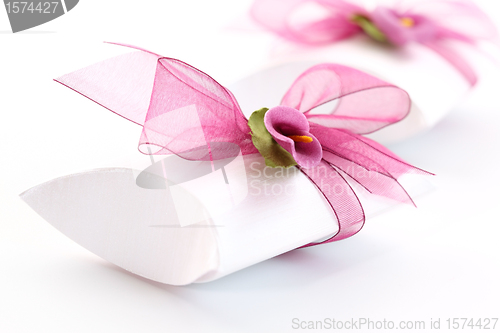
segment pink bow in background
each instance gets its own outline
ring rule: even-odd
[[[417,4],[409,1],[400,1],[394,7],[378,6],[371,11],[356,4],[342,0],[255,0],[250,12],[255,21],[282,37],[293,42],[313,45],[333,43],[363,33],[378,41],[400,47],[412,42],[418,43],[431,49],[440,55],[458,70],[473,87],[478,81],[477,75],[472,67],[448,42],[453,41],[474,45],[481,40],[492,40],[497,38],[496,28],[487,15],[472,2],[464,0],[442,0],[422,1]]]
[[[280,158],[274,152],[290,154],[293,163],[284,166],[296,165],[320,190],[338,219],[339,232],[324,243],[343,239],[352,236],[362,228],[365,218],[363,209],[347,178],[358,184],[369,192],[402,202],[413,202],[397,179],[405,173],[429,174],[406,163],[378,143],[362,136],[402,120],[409,113],[411,100],[404,90],[353,68],[335,64],[322,64],[314,66],[299,76],[286,93],[279,106],[255,111],[247,121],[232,93],[208,75],[181,61],[142,50],[113,58],[63,76],[56,80],[119,115],[143,127],[139,147],[142,152],[152,154],[175,154],[188,160],[209,161],[261,153],[265,158]],[[332,101],[337,102],[326,112],[317,112],[316,108]],[[256,144],[259,135],[268,137]],[[252,123],[255,114],[258,120]]]

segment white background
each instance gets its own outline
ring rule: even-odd
[[[18,195],[29,188],[56,177],[97,167],[117,166],[129,154],[135,154],[140,129],[50,80],[56,77],[122,52],[118,47],[105,45],[102,41],[121,42],[140,46],[166,56],[182,59],[208,73],[225,85],[275,62],[269,53],[277,39],[269,34],[247,31],[244,15],[251,1],[207,1],[101,1],[83,0],[65,16],[22,33],[12,35],[5,11],[0,8],[0,154],[0,332],[292,332],[292,319],[309,320],[367,318],[374,320],[424,320],[428,329],[430,319],[441,318],[441,329],[445,332],[446,319],[456,317],[480,318],[500,316],[499,186],[500,110],[498,77],[500,70],[492,66],[482,68],[482,80],[478,87],[431,131],[389,147],[413,164],[435,173],[436,191],[417,199],[418,209],[403,206],[371,220],[357,236],[338,243],[291,252],[210,283],[178,287],[163,285],[139,278],[97,257],[65,237],[42,219],[20,200]],[[500,22],[500,3],[492,0],[477,1],[496,22]]]

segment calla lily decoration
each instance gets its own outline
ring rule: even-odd
[[[266,165],[273,167],[288,167],[297,165],[303,168],[312,168],[316,166],[320,163],[323,156],[321,144],[315,136],[310,133],[310,127],[309,122],[303,113],[293,108],[285,106],[279,106],[269,109],[264,108],[255,112],[250,118],[249,125],[252,129],[252,139],[256,147],[266,160]]]

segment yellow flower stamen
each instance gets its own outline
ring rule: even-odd
[[[414,26],[415,24],[415,22],[413,18],[409,17],[402,17],[404,18],[400,18],[400,21],[401,25],[407,28],[410,28]]]
[[[313,141],[313,139],[312,138],[308,136],[292,135],[287,137],[291,138],[294,142],[300,142],[309,143]]]

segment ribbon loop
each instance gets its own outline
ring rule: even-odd
[[[296,42],[308,44],[322,44],[329,43],[345,39],[361,31],[360,27],[352,23],[351,19],[356,14],[367,12],[361,7],[342,0],[288,0],[284,1],[278,0],[256,0],[251,8],[250,13],[254,20],[255,20],[268,29],[286,39]],[[295,18],[296,14],[301,12],[308,4],[314,12],[321,12],[312,19]]]
[[[282,100],[281,104],[305,112],[306,116],[310,122],[329,127],[345,129],[360,134],[367,134],[399,121],[406,117],[410,113],[411,100],[405,91],[393,85],[353,68],[335,64],[320,64],[309,69],[297,78]],[[335,100],[339,101],[328,114],[314,114],[314,108]]]
[[[158,146],[154,154],[175,154],[185,158],[197,160],[213,160],[213,155],[199,154],[193,153],[193,149],[206,145],[210,142],[227,142],[239,145],[243,154],[256,153],[255,149],[251,143],[250,132],[246,119],[243,115],[233,95],[216,81],[206,74],[189,65],[177,60],[169,58],[159,58],[150,103],[144,124],[140,144]],[[234,150],[228,150],[226,154],[220,150],[216,152],[219,159],[234,157],[230,155]],[[142,153],[147,153],[141,146]]]

